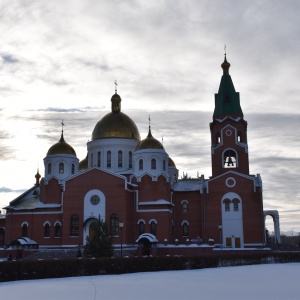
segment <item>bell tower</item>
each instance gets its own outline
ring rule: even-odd
[[[215,106],[212,123],[210,123],[211,139],[212,174],[213,178],[230,170],[249,175],[249,162],[248,155],[247,132],[247,123],[244,119],[242,110],[240,104],[239,92],[236,92],[229,72],[230,64],[227,60],[225,55],[224,61],[221,65],[223,72],[218,92],[215,96]]]

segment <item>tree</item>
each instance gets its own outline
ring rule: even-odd
[[[98,258],[99,257],[109,257],[113,255],[113,243],[112,238],[110,235],[110,233],[108,225],[101,220],[99,215],[99,219],[92,222],[89,228],[89,236],[87,236],[84,251],[85,256],[90,256]],[[86,225],[86,221],[84,225],[85,227]]]

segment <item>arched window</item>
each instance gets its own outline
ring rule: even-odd
[[[235,151],[231,149],[227,150],[226,150],[223,155],[223,167],[226,168],[236,168],[237,166],[237,155]]]
[[[75,166],[76,165],[72,164],[71,173],[74,174],[75,172]]]
[[[91,153],[90,158],[90,166],[92,169],[93,165],[93,153]]]
[[[71,233],[70,231],[71,236],[79,236],[79,219],[78,215],[72,215],[71,218]]]
[[[45,222],[44,229],[44,237],[50,237],[50,225],[48,221],[46,224]]]
[[[61,237],[61,224],[58,222],[56,222],[55,225],[55,235],[54,233],[55,238],[57,238]]]
[[[64,163],[60,162],[59,165],[59,173],[62,174],[64,173]]]
[[[221,140],[220,137],[220,133],[218,133],[220,132],[216,133],[216,144],[220,144]]]
[[[97,165],[100,169],[101,165],[101,153],[102,152],[98,151],[97,158]]]
[[[163,160],[163,169],[165,172],[166,168],[166,162],[167,161]]]
[[[156,235],[156,223],[153,219],[150,223],[150,233],[154,235]]]
[[[238,132],[237,139],[238,142],[242,142],[242,136],[241,132]]]
[[[132,169],[132,153],[133,152],[129,151],[129,169]]]
[[[107,151],[107,168],[111,168],[111,151]]]
[[[122,156],[122,152],[120,149],[118,152],[118,168],[122,168],[123,163],[122,158],[123,154]]]
[[[235,212],[239,211],[239,205],[240,201],[238,199],[234,199],[232,200],[233,206],[233,211],[237,211]]]
[[[139,170],[143,170],[143,161],[141,158],[139,161]]]
[[[144,232],[145,234],[145,222],[143,221],[139,221],[138,223],[139,231],[139,235],[143,234]]]
[[[26,222],[25,221],[22,225],[22,237],[28,237],[28,223]]]
[[[119,234],[119,218],[117,214],[112,214],[110,218],[110,231],[112,236],[118,236]]]
[[[52,172],[52,164],[50,163],[48,163],[48,174],[51,174]]]
[[[189,225],[187,221],[183,221],[185,222],[182,222],[182,226],[183,236],[189,236]]]
[[[154,170],[156,169],[156,159],[152,158],[154,159],[151,159],[151,169]]]
[[[182,212],[184,213],[188,213],[188,201],[185,200],[181,202],[182,206]]]
[[[229,212],[230,210],[230,205],[231,201],[229,199],[225,199],[223,202],[225,206],[225,212]]]

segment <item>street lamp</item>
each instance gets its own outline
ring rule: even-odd
[[[121,243],[121,257],[123,257],[123,242],[122,231],[124,226],[124,222],[120,221],[119,224],[120,231]]]
[[[218,228],[220,232],[220,248],[222,252],[222,231],[223,227],[221,223],[220,225],[219,223]]]

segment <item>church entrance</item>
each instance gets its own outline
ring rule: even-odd
[[[158,242],[156,238],[153,234],[148,233],[144,233],[143,235],[142,233],[136,241],[137,244],[138,242],[138,255],[144,256],[155,255],[156,255],[156,243]]]
[[[98,227],[98,223],[94,221],[94,222],[91,223],[89,227],[89,238],[90,240],[94,238],[99,230]]]

